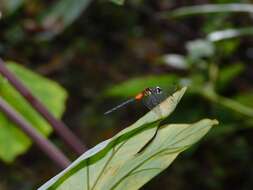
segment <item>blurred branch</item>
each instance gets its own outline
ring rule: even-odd
[[[62,152],[55,146],[49,141],[37,132],[22,116],[9,106],[7,102],[5,102],[0,96],[0,110],[2,110],[5,115],[19,127],[23,130],[22,131],[26,133],[38,146],[46,155],[58,165],[61,169],[65,169],[70,163],[70,162]]]
[[[173,17],[173,18],[177,17],[190,16],[200,14],[215,13],[234,12],[240,12],[253,13],[253,5],[251,4],[232,3],[230,4],[209,4],[192,6],[184,7],[169,11],[165,13],[161,13],[161,16],[164,17]]]
[[[16,89],[32,106],[32,107],[40,113],[48,122],[54,129],[56,132],[76,153],[81,154],[85,151],[86,148],[81,142],[67,127],[62,121],[56,119],[40,101],[32,95],[32,93],[20,82],[18,78],[11,73],[5,65],[5,64],[0,58],[0,74],[2,74]]]
[[[209,80],[210,88],[213,89],[215,88],[216,80],[217,82],[219,69],[217,65],[218,64],[212,63],[210,63],[209,66],[209,70],[208,68],[209,74]]]

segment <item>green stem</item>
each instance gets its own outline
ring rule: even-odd
[[[202,96],[213,102],[214,102],[222,106],[239,113],[248,117],[253,117],[253,109],[238,102],[232,99],[224,97],[220,95],[219,95],[215,92],[214,91],[207,88],[206,89],[198,90],[198,93]]]

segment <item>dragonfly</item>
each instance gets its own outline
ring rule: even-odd
[[[109,110],[104,113],[106,115],[111,113],[133,102],[143,102],[146,107],[151,110],[155,111],[153,112],[159,116],[163,115],[162,114],[160,109],[161,108],[157,106],[166,98],[165,93],[163,93],[163,89],[158,86],[154,87],[149,87],[145,89],[133,97],[125,101]],[[147,148],[150,143],[154,140],[157,134],[160,124],[156,129],[156,130],[153,136],[144,144],[137,153],[138,154],[142,152]],[[156,109],[152,109],[155,107]]]
[[[149,87],[137,94],[133,97],[125,101],[109,110],[104,113],[104,115],[110,114],[111,113],[133,102],[143,102],[143,103],[147,108],[151,110],[152,109],[162,102],[165,98],[165,96],[162,89],[158,86],[154,87]],[[159,109],[156,109],[154,110],[156,114],[161,115],[161,113]]]

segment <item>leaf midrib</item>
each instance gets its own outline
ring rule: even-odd
[[[129,139],[128,139],[125,141],[115,150],[113,146],[112,151],[112,153],[110,157],[109,157],[101,171],[98,176],[91,189],[91,190],[95,190],[94,189],[97,184],[99,180],[103,174],[106,168],[113,158],[114,156],[120,149]],[[114,144],[117,144],[117,140],[116,140]]]

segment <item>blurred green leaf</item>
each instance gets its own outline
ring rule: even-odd
[[[205,34],[207,35],[218,30],[224,30],[224,29],[233,27],[233,23],[232,22],[228,22],[226,21],[230,18],[230,14],[229,12],[225,12],[223,13],[208,15],[206,15],[204,16],[206,20],[208,20],[209,21],[203,23],[203,27],[201,27],[201,31]]]
[[[174,86],[175,88],[175,83],[176,85],[179,79],[178,76],[174,75],[170,75],[168,74],[166,75],[152,76],[148,76],[131,79],[122,83],[111,87],[105,91],[105,95],[108,96],[109,96],[130,97],[135,95],[139,92],[148,87],[156,86],[160,86],[161,88],[166,89],[170,88]]]
[[[125,1],[126,0],[108,0],[114,3],[119,5],[123,5]]]
[[[210,41],[214,42],[228,39],[238,37],[244,36],[253,35],[253,27],[244,27],[246,28],[229,29],[217,31],[211,32],[213,33],[208,34],[207,39]]]
[[[240,45],[240,39],[236,38],[232,39],[230,39],[222,41],[218,41],[214,44],[216,44],[216,48],[217,56],[225,57],[227,56],[231,56],[231,54],[232,54],[238,50],[238,46]]]
[[[6,14],[7,16],[15,12],[24,2],[24,0],[1,0],[0,3],[0,15],[2,11],[2,14],[5,18]],[[1,15],[0,17],[1,19]]]
[[[226,4],[209,4],[199,5],[184,7],[179,8],[169,12],[165,13],[164,14],[170,17],[177,17],[190,16],[200,14],[216,13],[233,12],[240,12],[253,13],[253,6],[252,4],[234,3],[228,3]]]
[[[244,66],[244,65],[240,63],[235,63],[237,64],[231,64],[227,66],[222,68],[223,69],[220,69],[218,80],[217,82],[218,88],[223,89],[237,76],[243,72],[245,67]]]
[[[187,61],[185,57],[183,55],[177,54],[166,54],[162,56],[158,59],[159,64],[160,63],[165,64],[171,67],[178,69],[187,69],[188,67]]]
[[[38,98],[49,110],[52,114],[58,118],[60,118],[63,113],[65,109],[65,103],[67,96],[66,91],[56,83],[43,77],[36,74],[20,65],[16,64],[12,62],[8,62],[7,66],[23,83],[28,89],[30,89],[34,96]],[[12,122],[7,119],[3,113],[0,113],[0,157],[3,161],[8,162],[12,162],[15,158],[17,156],[23,153],[28,149],[31,144],[31,142],[27,136],[15,126]],[[8,82],[7,80],[0,76],[0,95],[17,111],[28,121],[41,133],[46,136],[49,135],[52,130],[50,126],[29,104]]]
[[[163,117],[160,118],[152,111],[148,113],[131,126],[125,129],[111,139],[105,141],[88,151],[76,160],[72,165],[39,188],[39,190],[54,189],[75,189],[73,190],[86,189],[132,189],[130,190],[138,189],[148,181],[170,165],[180,152],[182,152],[200,139],[210,130],[213,125],[217,124],[217,120],[204,119],[196,123],[190,124],[166,124],[160,127],[153,141],[140,153],[139,152],[153,136],[159,124],[159,120],[170,115],[180,100],[186,89],[185,87],[175,93],[159,105],[162,111]]]
[[[42,26],[47,30],[47,34],[50,38],[52,34],[53,35],[58,34],[75,21],[88,6],[90,4],[91,0],[74,0],[76,1],[68,0],[59,0],[61,1],[56,1],[56,3],[48,10],[44,13],[41,19]],[[51,31],[51,35],[49,34]]]
[[[215,49],[215,47],[213,43],[207,40],[200,39],[196,39],[198,40],[190,41],[186,44],[186,48],[190,57],[191,58],[195,60],[195,59],[199,59],[205,57],[209,57],[213,55],[214,55]]]

